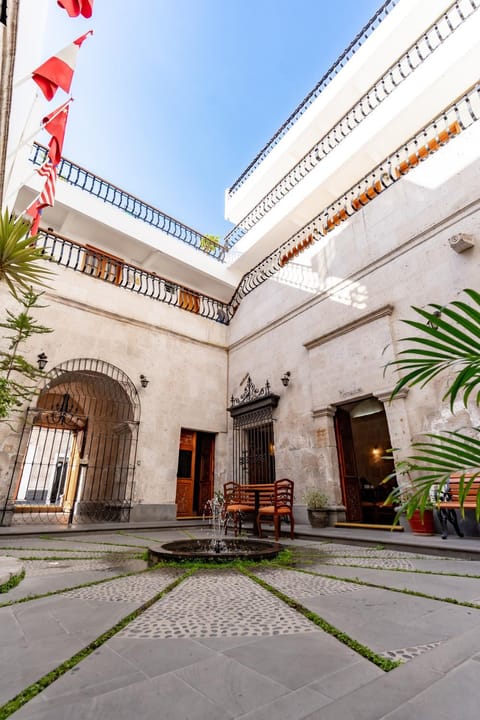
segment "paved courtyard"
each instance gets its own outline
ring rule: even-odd
[[[477,720],[480,698],[480,562],[387,548],[354,546],[333,540],[283,540],[288,555],[270,563],[220,567],[162,566],[148,569],[144,555],[148,547],[171,540],[206,536],[206,527],[162,530],[128,530],[94,533],[0,537],[0,556],[14,557],[25,570],[23,581],[0,596],[0,719],[45,720],[101,718],[105,720],[226,720],[230,718],[293,720],[312,718],[343,720],[410,719],[421,712],[424,720]]]

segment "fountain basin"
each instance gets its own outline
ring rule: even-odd
[[[164,560],[177,561],[192,559],[200,559],[215,562],[223,562],[237,559],[260,560],[274,558],[284,548],[278,543],[265,542],[258,540],[227,538],[219,540],[208,538],[204,539],[185,540],[170,542],[149,548],[149,557],[148,562],[150,566]]]

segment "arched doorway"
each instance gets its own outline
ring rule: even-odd
[[[393,507],[383,505],[396,481],[392,480],[387,483],[382,482],[394,469],[394,461],[385,457],[391,447],[390,437],[384,405],[377,399],[372,396],[336,407],[335,426],[343,503],[346,509],[346,522],[376,525],[390,525],[396,516]]]
[[[97,359],[84,358],[66,361],[49,372],[49,381],[38,397],[36,407],[29,409],[12,478],[14,509],[14,522],[24,521],[94,522],[128,520],[133,496],[135,464],[140,406],[136,388],[126,374],[113,365]]]

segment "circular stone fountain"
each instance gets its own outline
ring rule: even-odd
[[[264,542],[259,540],[206,538],[169,542],[159,546],[149,548],[149,565],[153,565],[161,561],[175,561],[191,559],[200,559],[215,562],[229,561],[235,559],[261,560],[274,558],[283,548],[279,543]]]

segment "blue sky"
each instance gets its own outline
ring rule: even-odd
[[[45,59],[91,28],[95,31],[81,47],[71,91],[75,101],[71,107],[63,155],[200,231],[223,236],[232,226],[224,220],[224,193],[374,13],[381,4],[381,0],[220,0],[96,0],[92,19],[71,18],[52,1],[45,46]],[[48,107],[48,112],[62,102],[65,96],[60,90]]]

